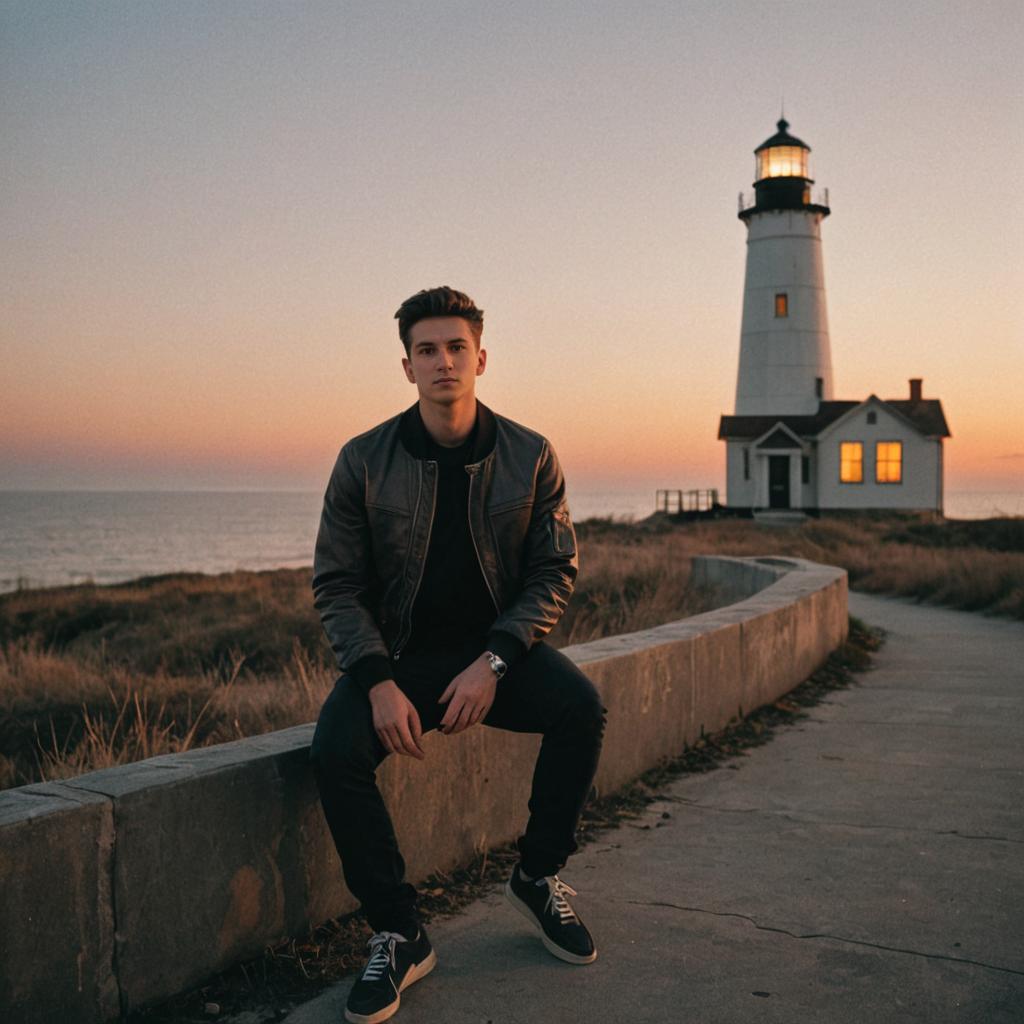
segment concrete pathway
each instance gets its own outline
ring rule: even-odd
[[[600,959],[589,967],[567,966],[547,955],[524,920],[496,893],[430,930],[440,961],[433,974],[406,992],[395,1024],[525,1024],[529,1022],[698,1022],[702,1024],[892,1022],[1021,1024],[1024,1011],[1024,627],[1015,623],[854,593],[850,612],[891,632],[874,668],[849,689],[836,692],[798,725],[778,730],[773,741],[709,774],[683,777],[642,819],[607,834],[575,857],[563,875],[582,894],[575,904],[595,935]],[[288,1024],[322,1024],[341,1021],[348,981],[290,1014]]]

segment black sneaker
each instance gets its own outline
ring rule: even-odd
[[[540,931],[543,944],[555,956],[570,963],[585,964],[593,962],[597,955],[592,937],[567,900],[566,895],[577,896],[576,892],[556,876],[543,877],[530,882],[523,879],[517,865],[506,884],[505,893],[509,902],[518,910]]]
[[[416,938],[409,941],[396,932],[383,932],[374,934],[369,942],[371,953],[362,973],[350,992],[345,1011],[345,1019],[353,1024],[377,1024],[390,1018],[400,1007],[400,992],[430,972],[436,964],[436,955],[421,925]]]

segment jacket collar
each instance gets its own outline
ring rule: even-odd
[[[399,425],[399,435],[403,445],[411,456],[420,459],[427,459],[429,450],[429,436],[423,423],[417,402],[401,414]],[[494,449],[497,429],[495,416],[492,411],[477,399],[477,432],[470,463],[478,463],[487,457]]]

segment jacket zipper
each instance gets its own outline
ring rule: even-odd
[[[392,657],[394,661],[399,661],[402,648],[408,641],[411,630],[411,613],[424,574],[436,507],[436,497],[437,487],[435,482],[432,492],[431,510],[426,541],[426,550],[421,561],[420,569],[416,584],[406,606],[406,610],[410,619],[409,625],[400,643],[396,645],[395,651]],[[419,468],[419,489],[417,499],[417,514],[418,516],[421,503],[423,484],[423,463],[421,462]],[[437,463],[431,463],[436,469]]]
[[[470,481],[467,498],[467,511],[469,530],[477,562],[491,598],[496,614],[500,614],[500,609],[492,587],[484,568],[475,536],[473,532],[472,507],[472,494],[477,472],[480,464],[466,465],[465,469],[470,477]]]

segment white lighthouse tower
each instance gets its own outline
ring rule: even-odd
[[[821,222],[830,212],[826,193],[813,202],[808,167],[809,146],[788,133],[788,122],[780,118],[778,132],[755,149],[756,173],[753,197],[740,196],[740,216],[748,230],[740,351],[735,406],[735,415],[814,415],[820,401],[832,399],[833,386],[820,232]]]

